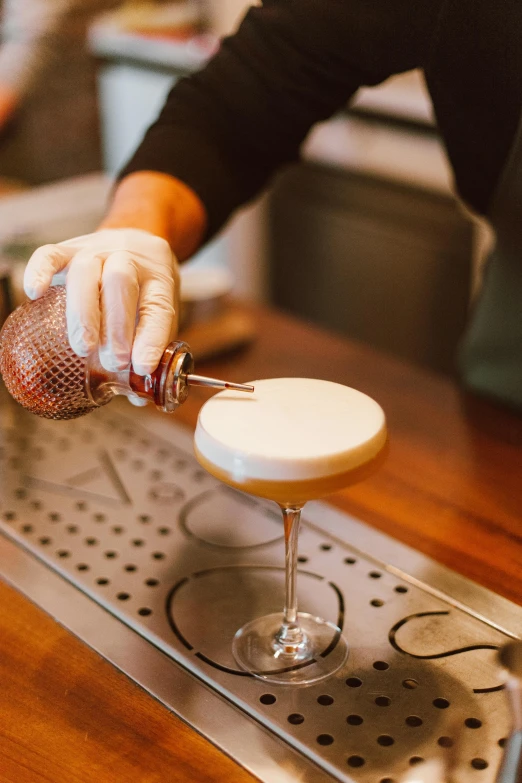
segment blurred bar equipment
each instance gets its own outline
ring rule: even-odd
[[[511,709],[512,719],[512,728],[511,733],[506,743],[503,760],[496,779],[497,783],[522,783],[522,639],[505,644],[498,652],[498,661],[502,668],[506,679],[506,687]]]

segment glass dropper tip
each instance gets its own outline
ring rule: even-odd
[[[186,375],[186,383],[190,386],[198,386],[226,390],[234,390],[248,392],[250,393],[254,391],[254,386],[247,384],[240,384],[190,373]]]

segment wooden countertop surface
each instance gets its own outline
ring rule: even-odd
[[[381,355],[364,346],[347,341],[266,309],[249,308],[258,321],[259,338],[247,351],[198,367],[199,371],[241,381],[289,375],[324,378],[351,385],[375,397],[387,412],[390,434],[390,452],[386,464],[374,477],[330,499],[333,503],[471,579],[520,604],[522,600],[522,416],[459,391],[450,381]],[[21,595],[0,581],[0,782],[17,783],[48,781],[64,783],[167,782],[173,781],[247,783],[252,777]],[[176,416],[193,427],[201,403],[209,394],[197,389]]]

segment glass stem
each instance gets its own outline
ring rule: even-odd
[[[303,640],[303,634],[297,622],[297,615],[298,611],[296,586],[297,572],[298,539],[301,514],[301,507],[282,507],[285,538],[285,600],[283,625],[278,635],[278,642],[291,646],[301,644]]]

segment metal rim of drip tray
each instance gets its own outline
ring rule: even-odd
[[[111,411],[103,410],[80,421],[60,423],[38,421],[13,407],[0,423],[3,437],[0,452],[0,575],[58,621],[254,775],[270,783],[400,780],[418,759],[443,755],[454,741],[462,759],[456,781],[493,782],[501,755],[499,743],[509,730],[509,717],[494,661],[495,649],[510,638],[522,637],[522,608],[476,585],[325,503],[310,503],[306,508],[300,548],[301,607],[337,620],[342,615],[351,652],[346,666],[339,675],[307,689],[268,685],[238,673],[229,651],[229,636],[252,612],[263,613],[280,599],[283,554],[279,518],[270,505],[226,489],[200,470],[192,454],[192,436],[184,427],[142,408],[127,418],[113,402]],[[227,520],[240,514],[246,522],[227,527]]]

